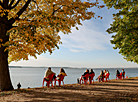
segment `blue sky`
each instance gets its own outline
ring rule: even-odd
[[[39,55],[37,59],[30,57],[30,60],[26,61],[12,62],[11,61],[10,66],[35,66],[40,67],[38,66],[49,67],[66,67],[85,68],[109,68],[138,67],[138,65],[132,62],[127,62],[124,58],[123,60],[123,56],[118,53],[118,50],[113,50],[113,45],[110,44],[111,36],[106,31],[106,29],[110,27],[110,25],[113,21],[112,13],[118,12],[113,9],[107,9],[107,7],[105,7],[101,9],[94,8],[90,9],[95,12],[97,16],[99,15],[103,17],[103,19],[98,19],[100,18],[95,19],[93,18],[90,20],[85,21],[83,22],[83,26],[78,26],[79,28],[79,30],[72,28],[72,33],[68,35],[65,35],[61,33],[60,32],[61,40],[63,44],[59,46],[61,48],[56,50],[50,55],[48,52],[44,54],[40,55]],[[99,0],[101,5],[102,4],[104,3],[100,0]]]

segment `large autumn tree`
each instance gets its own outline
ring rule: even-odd
[[[122,54],[127,61],[132,61],[138,64],[138,0],[103,0],[107,7],[111,8],[113,7],[118,10],[120,11],[114,15],[113,13],[114,19],[113,23],[112,23],[110,28],[107,29],[107,31],[109,34],[113,34],[111,42],[113,44],[115,44],[115,47],[112,48],[117,49],[119,49],[119,53]]]
[[[89,1],[83,2],[80,0],[0,0],[0,90],[12,90],[13,88],[10,78],[9,70],[8,66],[8,62],[14,61],[18,61],[22,59],[24,60],[28,60],[28,56],[33,56],[36,58],[37,53],[39,55],[48,51],[48,52],[52,53],[52,52],[56,47],[57,49],[59,44],[61,44],[60,37],[57,33],[62,32],[65,34],[71,33],[71,27],[76,27],[76,29],[79,29],[75,26],[78,25],[82,25],[80,21],[88,20],[95,16],[95,13],[89,10],[91,9],[88,8],[96,7],[100,8],[104,6],[98,6],[98,4],[97,0],[93,3]]]

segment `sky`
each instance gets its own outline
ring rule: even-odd
[[[114,45],[113,46],[110,42],[112,34],[108,34],[106,31],[110,26],[110,25],[113,21],[113,19],[112,14],[118,12],[112,8],[111,9],[107,9],[107,7],[105,7],[101,9],[95,8],[90,9],[97,14],[95,15],[97,16],[99,15],[103,17],[103,19],[98,18],[96,19],[93,18],[89,20],[85,21],[82,22],[83,26],[78,26],[79,30],[77,30],[74,28],[72,28],[72,33],[71,33],[68,35],[67,35],[60,33],[59,35],[61,36],[61,40],[63,44],[58,46],[61,49],[57,49],[51,54],[51,56],[49,52],[37,56],[37,59],[31,57],[30,56],[28,61],[24,61],[22,60],[18,62],[12,62],[8,65],[13,66],[25,66],[44,67],[64,67],[83,68],[125,68],[138,67],[138,65],[137,64],[132,62],[127,62],[124,58],[123,60],[123,56],[118,53],[119,50],[115,50],[113,49]],[[100,4],[105,4],[100,0]]]

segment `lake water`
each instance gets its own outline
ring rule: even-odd
[[[18,82],[20,82],[22,86],[21,88],[26,88],[31,87],[29,88],[41,87],[42,85],[42,83],[45,71],[48,69],[46,68],[10,68],[10,74],[12,83],[14,88],[16,89],[17,87]],[[65,85],[66,84],[70,84],[77,83],[77,78],[78,78],[83,74],[86,69],[87,68],[64,68],[66,73],[67,73],[67,75],[64,80]],[[110,74],[110,79],[115,79],[116,77],[116,69],[118,69],[121,73],[121,69],[117,68],[97,68],[99,69],[94,69],[92,70],[96,73],[95,74],[94,80],[96,80],[96,79],[100,73],[100,71],[105,69],[108,70],[109,70]],[[129,77],[134,77],[138,76],[138,68],[126,68],[124,69],[126,73],[125,75]],[[60,68],[54,68],[56,67],[52,68],[52,71],[56,73],[58,75],[60,71]]]

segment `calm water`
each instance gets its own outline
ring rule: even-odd
[[[10,74],[12,83],[14,88],[16,89],[17,87],[17,83],[20,82],[22,86],[21,88],[28,88],[28,87],[32,88],[36,87],[40,87],[42,86],[42,82],[44,75],[44,74],[47,69],[48,68],[10,68]],[[66,84],[70,84],[77,83],[77,78],[78,78],[83,74],[86,69],[84,68],[64,68],[66,73],[67,73],[67,75],[64,80],[65,85]],[[127,76],[130,77],[134,77],[138,76],[138,68],[126,68],[125,71]],[[118,68],[107,68],[108,71],[109,69],[110,75],[110,79],[115,79],[116,77],[116,69]],[[94,79],[95,81],[97,77],[100,73],[100,71],[106,69],[104,68],[99,68],[101,69],[97,68],[99,69],[93,69],[95,73],[95,75]],[[52,68],[52,71],[58,74],[60,70],[60,68]],[[121,69],[117,69],[120,71],[121,73]]]

